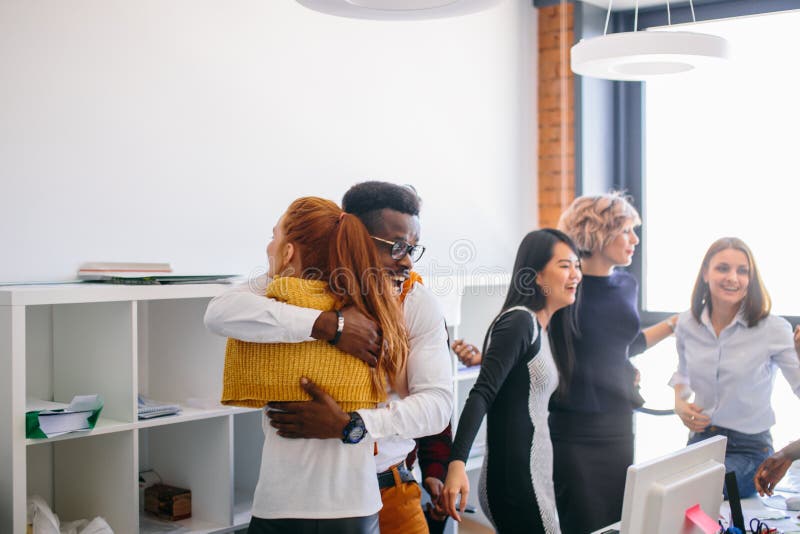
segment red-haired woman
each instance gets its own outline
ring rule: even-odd
[[[355,409],[373,406],[386,398],[386,378],[394,389],[403,389],[404,366],[408,353],[408,344],[400,307],[388,278],[381,269],[381,264],[367,229],[357,217],[345,213],[333,202],[315,197],[305,197],[294,201],[273,228],[273,238],[267,248],[270,283],[266,290],[266,296],[289,304],[322,310],[336,310],[351,304],[380,325],[383,337],[383,350],[375,369],[335,348],[334,341],[309,341],[301,343],[253,343],[229,339],[227,348],[223,395],[223,403],[259,407],[271,401],[294,401],[308,398],[300,386],[300,378],[305,376],[327,391],[352,418],[342,441],[329,439],[285,439],[265,420],[263,425],[265,436],[259,479],[254,496],[250,534],[281,532],[377,532],[381,498],[375,475],[374,444],[369,438],[365,439],[363,424]]]
[[[784,318],[770,314],[771,302],[749,247],[741,239],[730,237],[716,240],[707,251],[698,274],[692,295],[691,309],[679,316],[676,333],[679,366],[670,383],[675,388],[675,411],[690,430],[689,444],[717,435],[727,435],[726,470],[736,472],[739,495],[746,498],[755,492],[754,477],[758,467],[773,451],[770,427],[776,422],[770,401],[776,371],[779,367],[795,393],[800,397],[800,365],[796,354],[791,326]],[[692,392],[696,397],[690,402]]]

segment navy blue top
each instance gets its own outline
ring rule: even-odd
[[[578,325],[581,336],[575,340],[575,366],[565,399],[554,395],[550,404],[551,413],[566,412],[628,414],[633,412],[632,396],[635,371],[628,358],[644,351],[647,345],[641,331],[637,305],[638,281],[626,271],[615,271],[611,276],[599,276],[583,275],[581,300],[578,307]]]

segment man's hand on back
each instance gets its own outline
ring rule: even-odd
[[[341,310],[344,320],[344,329],[335,347],[365,362],[371,367],[376,367],[380,356],[381,334],[377,323],[363,314],[353,306],[347,306]],[[323,312],[319,316],[313,327],[311,334],[313,338],[327,341],[334,338],[337,330],[337,316],[335,312]]]
[[[342,439],[344,429],[350,421],[349,417],[328,394],[307,378],[301,378],[301,387],[313,398],[309,401],[293,402],[269,402],[269,407],[282,411],[267,411],[271,426],[277,429],[280,436],[288,438],[317,438],[322,439],[333,438]]]

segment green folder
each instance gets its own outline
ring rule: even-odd
[[[74,396],[70,404],[59,403],[34,399],[28,399],[26,403],[26,439],[44,439],[64,434],[70,432],[90,430],[95,427],[103,406],[103,400],[99,394]]]

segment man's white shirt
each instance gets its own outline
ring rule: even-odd
[[[443,313],[435,296],[423,284],[415,284],[404,300],[403,311],[409,338],[410,350],[406,368],[409,394],[404,399],[392,393],[387,403],[376,408],[358,410],[365,423],[368,438],[358,446],[372,445],[370,439],[378,442],[378,453],[370,467],[371,477],[404,460],[414,446],[414,438],[438,434],[449,423],[453,408],[452,372]],[[381,507],[376,481],[364,478],[365,465],[341,465],[354,446],[335,440],[286,439],[278,436],[265,418],[264,427],[266,440],[262,458],[261,475],[254,500],[253,516],[265,518],[290,517],[316,518],[370,515]],[[310,333],[321,311],[297,307],[266,298],[263,293],[270,280],[263,276],[224,292],[210,302],[205,317],[206,328],[219,335],[254,342],[298,342],[311,340]],[[306,451],[307,447],[318,448],[313,442],[326,442],[324,455],[316,456]],[[374,508],[376,498],[378,506],[375,510],[355,513],[359,499],[364,503],[362,511]],[[303,465],[279,460],[289,457],[301,461],[299,454],[304,454]],[[284,477],[294,478],[296,490],[285,486]],[[341,502],[331,498],[334,487],[344,488],[337,496]],[[302,502],[295,502],[291,495],[302,490]]]

